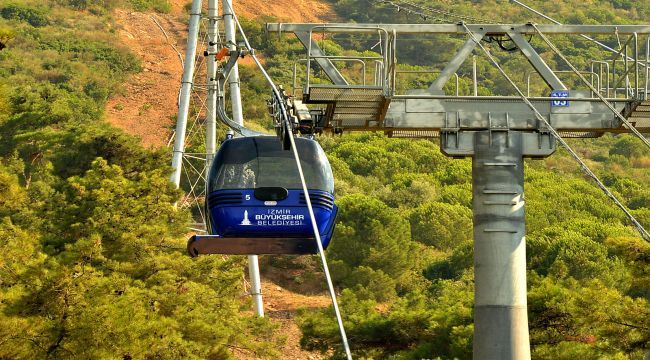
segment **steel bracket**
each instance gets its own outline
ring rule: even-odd
[[[243,54],[242,49],[238,48],[235,50],[231,50],[229,54],[229,59],[225,66],[219,71],[221,75],[220,77],[219,75],[219,80],[225,82],[228,78],[239,58]]]
[[[440,141],[441,145],[447,147],[451,148],[458,149],[460,140],[459,135],[461,128],[460,119],[460,115],[457,111],[452,125],[448,111],[445,115],[445,127],[440,129]]]
[[[503,138],[503,133],[506,132],[508,146],[512,145],[511,134],[520,132],[522,140],[522,156],[530,158],[543,158],[548,156],[555,152],[556,148],[556,143],[555,139],[549,131],[519,131],[499,128],[498,130],[487,130],[490,140],[489,145],[496,144],[495,140],[499,137]],[[440,146],[443,153],[456,158],[474,156],[475,152],[475,137],[487,131],[473,130],[465,130],[447,129],[447,132],[441,132]]]
[[[509,119],[509,115],[506,111],[504,118],[494,117],[492,116],[492,112],[488,112],[489,143],[491,147],[495,132],[506,132],[506,146],[510,146],[510,140],[509,133],[511,128]]]

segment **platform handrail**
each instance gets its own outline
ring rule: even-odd
[[[634,96],[631,86],[629,78],[629,73],[631,69],[628,62],[628,48],[632,40],[635,39],[635,43],[635,48],[638,49],[638,45],[636,42],[638,40],[638,36],[635,31],[622,46],[618,52],[611,59],[613,63],[612,68],[612,77],[614,81],[614,85],[613,87],[614,93],[614,97],[617,97],[618,93],[618,87],[621,82],[625,79],[625,88],[628,93],[626,97],[630,95]],[[616,72],[616,63],[621,56],[623,59],[624,69],[624,73],[617,79]],[[638,52],[634,60],[635,64],[638,64]],[[635,65],[636,68],[639,65]]]
[[[370,57],[360,56],[356,57],[350,56],[349,58],[365,59],[370,60],[379,60],[383,62],[380,86],[384,87],[385,91],[388,92],[387,86],[390,81],[388,72],[386,71],[391,67],[384,64],[389,64],[389,52],[391,52],[391,45],[393,45],[390,41],[390,37],[388,31],[380,27],[376,28],[376,30],[379,35],[379,43],[384,43],[384,47],[381,47],[382,51],[382,56],[374,57]],[[311,59],[323,58],[328,59],[347,58],[349,57],[333,56],[335,55],[329,56],[312,55],[312,46],[313,40],[312,36],[315,30],[322,28],[331,28],[334,26],[316,25],[309,28],[309,39],[307,49],[306,80],[306,85],[310,86],[311,64]],[[364,27],[344,25],[336,25],[333,27],[348,30],[360,29]],[[383,33],[384,38],[381,37]]]
[[[329,58],[335,61],[346,61],[359,63],[362,65],[361,76],[361,81],[362,85],[366,86],[366,70],[367,66],[365,61],[361,58],[356,57],[352,56],[339,56],[336,58],[325,56],[317,56],[313,58]],[[297,67],[300,62],[306,62],[309,60],[305,58],[303,59],[298,59],[294,64],[293,68],[292,89],[291,93],[295,98],[296,94],[296,90],[298,89],[297,82]],[[376,72],[376,66],[375,69]]]
[[[604,75],[606,85],[605,94],[603,94],[607,97],[610,97],[610,66],[608,61],[595,60],[591,60],[591,72],[594,72],[594,65],[597,64],[599,65],[599,69],[598,73],[602,81]],[[605,67],[605,71],[603,74],[603,64]],[[603,89],[599,87],[599,91],[603,92]]]
[[[648,94],[649,88],[648,88],[650,77],[650,35],[647,36],[646,46],[645,67],[645,78],[643,95],[643,99],[646,100],[648,99]]]
[[[594,83],[595,78],[598,90],[601,90],[601,79],[599,75],[593,71],[581,71],[582,74],[591,75],[592,82],[591,80],[592,87]],[[538,73],[533,73],[529,72],[527,76],[527,82],[526,80],[527,90],[527,97],[530,97],[530,81],[532,75]],[[553,71],[554,74],[574,74],[574,71],[562,70],[557,71]],[[591,90],[592,98],[595,98],[595,94]]]
[[[381,83],[381,74],[383,70],[384,66],[383,62],[379,61],[380,60],[376,60],[374,61],[375,67],[374,82],[372,83],[378,87]]]
[[[415,74],[432,74],[439,73],[442,71],[440,70],[396,70],[395,72],[397,75],[402,74],[414,73]],[[455,88],[455,96],[459,96],[459,84],[460,82],[458,73],[454,73],[456,87]],[[395,82],[395,91],[397,91],[397,85]]]

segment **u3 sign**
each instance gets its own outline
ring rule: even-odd
[[[551,93],[551,97],[554,98],[551,102],[551,106],[554,107],[569,107],[569,91],[567,90],[553,90]]]

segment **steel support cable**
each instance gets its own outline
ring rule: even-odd
[[[403,3],[405,3],[424,11],[432,12],[434,13],[445,14],[448,16],[454,17],[461,20],[466,20],[478,22],[483,23],[492,23],[493,21],[486,19],[471,16],[467,15],[460,15],[453,12],[446,11],[432,8],[427,6],[417,4],[402,0],[399,0]]]
[[[517,0],[509,0],[512,2],[548,20],[557,25],[563,25],[562,23],[527,5]],[[620,53],[619,51],[593,38],[583,34],[580,34],[580,36],[590,42],[592,42],[604,49],[616,54]],[[639,61],[639,65],[645,65],[644,63]],[[629,61],[634,59],[628,56]],[[625,54],[621,56],[626,56]]]
[[[580,157],[568,144],[551,125],[549,121],[542,115],[528,99],[491,54],[483,45],[480,40],[476,38],[471,30],[463,23],[462,25],[475,43],[479,46],[489,59],[506,79],[513,87],[519,96],[534,113],[537,119],[543,122],[554,137],[570,154],[579,164],[583,171],[594,180],[600,189],[621,209],[636,228],[643,239],[650,242],[650,235],[644,228],[621,202],[604,184],[598,177],[586,164]]]
[[[411,7],[418,9],[422,11],[433,13],[445,16],[453,17],[458,19],[465,20],[481,22],[486,23],[492,23],[492,21],[485,19],[474,17],[467,15],[457,14],[453,12],[437,9],[403,0],[390,1],[386,0],[378,0],[379,2],[388,3],[396,7],[400,7],[401,3],[401,8],[404,8],[404,4]],[[427,14],[419,13],[419,15],[425,15]]]
[[[396,4],[392,1],[382,0],[376,0],[377,3],[387,4],[396,8],[396,11],[399,12],[404,11],[410,14],[416,15],[420,17],[424,20],[432,19],[431,20],[443,23],[449,22],[449,19],[434,16],[412,9],[407,6]]]
[[[620,114],[610,102],[591,84],[587,80],[560,51],[548,38],[546,35],[541,32],[535,24],[531,24],[531,25],[545,42],[572,70],[590,89],[615,115],[618,118],[625,124],[628,129],[636,135],[644,144],[650,148],[650,143],[624,116]]]
[[[290,139],[292,151],[295,159],[307,205],[310,218],[325,276],[331,298],[345,353],[348,360],[352,360],[352,358],[344,326],[338,305],[334,287],[329,270],[321,241],[320,233],[317,224],[310,197],[307,187],[299,156],[295,144],[293,133],[282,97],[275,84],[268,74],[255,54],[255,51],[250,44],[236,15],[233,8],[229,5],[233,19],[236,23],[245,45],[254,61],[262,73],[272,90],[273,95],[279,103],[281,114],[287,133]]]

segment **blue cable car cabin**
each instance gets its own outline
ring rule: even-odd
[[[275,136],[258,136],[228,139],[224,142],[217,153],[209,172],[206,206],[209,235],[195,235],[188,242],[189,255],[215,254],[313,254],[318,252],[316,241],[298,171],[292,151],[283,150],[281,142]],[[323,248],[327,248],[332,237],[337,209],[334,203],[334,182],[330,165],[324,152],[316,141],[297,137],[295,142],[308,189]]]

